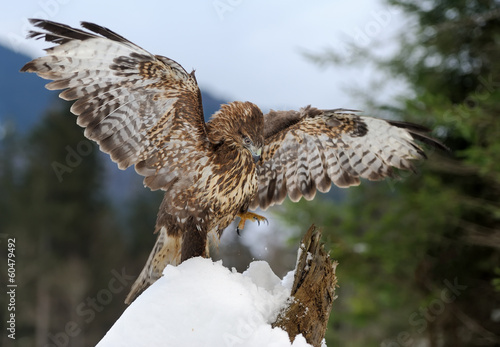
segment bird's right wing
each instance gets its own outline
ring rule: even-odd
[[[137,172],[145,177],[144,184],[152,189],[167,189],[174,183],[182,179],[187,186],[195,180],[196,165],[202,166],[207,155],[208,145],[199,89],[193,73],[189,74],[176,62],[165,57],[153,55],[119,35],[103,27],[83,21],[82,26],[92,32],[73,28],[65,25],[45,20],[31,19],[31,23],[42,31],[30,31],[28,38],[43,38],[58,45],[46,50],[47,54],[26,64],[20,71],[34,72],[46,79],[55,80],[47,85],[47,89],[65,89],[59,96],[66,100],[78,100],[71,106],[71,112],[78,116],[77,123],[84,128],[86,137],[97,142],[103,152],[108,153],[122,170],[134,164]]]

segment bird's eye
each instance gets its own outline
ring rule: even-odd
[[[251,145],[252,143],[252,141],[248,136],[244,136],[243,139],[244,144],[247,145]]]

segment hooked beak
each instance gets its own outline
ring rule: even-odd
[[[256,163],[260,160],[262,151],[262,148],[258,148],[258,150],[255,146],[251,146],[250,151],[251,151],[254,162]]]

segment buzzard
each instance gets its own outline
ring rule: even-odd
[[[165,194],[158,213],[155,231],[159,235],[145,266],[125,301],[129,304],[139,293],[157,280],[167,264],[176,264],[195,256],[208,256],[207,238],[210,233],[219,236],[236,217],[240,218],[238,230],[243,228],[246,220],[266,221],[263,217],[249,211],[282,203],[287,196],[294,202],[303,197],[308,200],[313,199],[317,191],[328,192],[333,184],[340,187],[358,185],[361,179],[378,180],[394,175],[394,168],[412,170],[412,160],[424,158],[425,154],[415,140],[439,147],[445,147],[427,135],[428,129],[418,125],[361,116],[357,111],[345,109],[322,110],[308,106],[296,111],[271,111],[265,115],[253,103],[236,101],[222,106],[208,122],[204,121],[201,96],[194,72],[189,73],[174,60],[150,53],[107,28],[88,22],[80,23],[87,31],[47,20],[31,19],[31,23],[39,29],[28,32],[28,38],[42,38],[57,45],[46,50],[47,55],[27,63],[20,71],[34,72],[43,78],[53,80],[45,86],[51,90],[65,89],[59,96],[65,100],[78,100],[70,107],[86,137],[97,142],[121,170],[133,165],[138,174],[144,176],[144,185],[153,190],[163,189]]]

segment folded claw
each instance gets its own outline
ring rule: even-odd
[[[244,229],[245,223],[248,219],[249,220],[257,221],[259,227],[261,222],[265,222],[269,225],[268,219],[264,217],[254,213],[248,211],[243,213],[238,213],[237,216],[241,218],[241,219],[236,229],[237,234],[240,235],[240,232]]]

